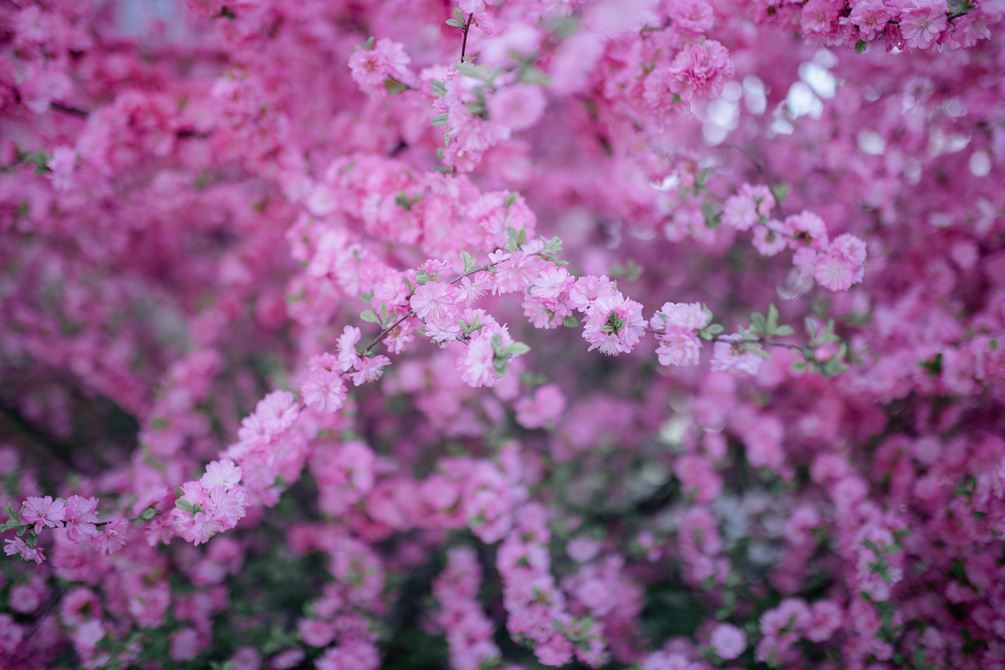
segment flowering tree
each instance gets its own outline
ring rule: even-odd
[[[0,663],[3,667],[450,668],[985,668],[1005,666],[1005,341],[1005,59],[1002,0],[420,0],[220,0],[152,1],[4,0],[0,36],[0,502],[6,509],[0,581]]]

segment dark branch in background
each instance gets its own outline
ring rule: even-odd
[[[50,103],[50,109],[83,118],[87,118],[89,114],[87,111],[57,102]]]
[[[474,14],[470,13],[462,29],[463,36],[462,40],[461,61],[463,63],[465,57],[466,51],[466,47],[470,26],[472,22]]]
[[[24,640],[31,640],[38,631],[42,623],[60,601],[67,592],[67,587],[58,587],[45,605],[39,612],[30,630],[27,631],[23,637]],[[14,660],[28,660],[28,655],[30,652],[30,645],[25,644],[21,644],[16,647]]]
[[[43,447],[47,454],[67,467],[72,468],[73,464],[69,456],[74,450],[74,446],[60,439],[32,422],[15,407],[0,400],[0,414],[6,421],[8,425],[30,437],[34,443]]]

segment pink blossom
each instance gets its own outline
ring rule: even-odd
[[[630,352],[641,339],[646,323],[642,315],[642,304],[625,297],[619,292],[596,299],[590,308],[582,336],[590,343],[589,350],[599,349],[604,355],[616,355]]]
[[[65,504],[67,537],[71,542],[80,542],[97,534],[98,530],[95,524],[98,520],[96,512],[98,503],[96,498],[86,498],[76,495],[68,497]]]
[[[773,256],[786,248],[787,244],[786,239],[780,234],[782,223],[775,220],[770,220],[764,225],[758,227],[754,229],[752,244],[759,253],[764,256]]]
[[[226,490],[230,490],[236,486],[240,480],[242,472],[240,467],[235,465],[232,460],[225,458],[218,461],[213,461],[206,466],[206,472],[200,480],[200,484],[206,489],[212,489],[218,486],[222,487]]]
[[[720,341],[715,343],[711,365],[711,370],[741,374],[755,375],[760,367],[762,358],[747,349],[748,345]]]
[[[734,68],[728,56],[728,50],[716,40],[705,40],[700,44],[687,44],[674,58],[670,66],[669,75],[674,83],[672,89],[687,101],[700,98],[709,98],[718,96],[721,92],[726,80],[733,76]]]
[[[844,20],[856,26],[859,32],[859,38],[865,40],[872,40],[883,31],[889,18],[884,2],[880,0],[854,0],[851,4],[851,14]]]
[[[463,381],[470,386],[474,387],[485,386],[493,386],[499,377],[496,374],[494,364],[495,354],[492,342],[492,333],[481,331],[473,335],[464,352],[457,360],[457,367]]]
[[[518,423],[528,429],[539,428],[543,427],[550,422],[556,421],[566,409],[566,400],[564,395],[555,384],[545,384],[534,391],[533,398],[522,398],[516,405],[517,415],[516,419]]]
[[[616,292],[614,285],[605,274],[604,276],[585,276],[577,279],[574,286],[570,290],[570,296],[569,301],[571,306],[581,311],[586,311],[599,298],[612,295]]]
[[[925,49],[931,47],[938,39],[947,26],[946,7],[937,2],[919,2],[917,6],[909,6],[901,15],[899,21],[899,27],[908,47],[912,49]]]
[[[294,423],[299,414],[299,408],[296,404],[293,394],[288,391],[278,390],[270,393],[257,404],[255,414],[261,422],[264,429],[270,433],[275,434],[282,433]]]
[[[539,86],[528,84],[516,84],[511,86],[503,87],[492,94],[487,103],[489,114],[491,120],[516,131],[527,129],[534,125],[539,120],[543,113],[546,105],[546,99]]]
[[[715,19],[714,10],[707,0],[680,0],[671,4],[667,8],[675,29],[689,36],[702,35],[712,28]]]
[[[759,215],[757,209],[757,205],[749,195],[739,194],[728,197],[723,207],[722,223],[738,230],[747,230],[759,221]]]
[[[356,363],[356,370],[351,376],[354,385],[359,386],[365,383],[376,381],[382,376],[384,367],[390,364],[390,359],[382,354],[377,356],[363,357]]]
[[[811,616],[806,628],[806,638],[814,642],[822,642],[828,640],[841,626],[844,616],[842,608],[830,600],[821,600],[811,605]]]
[[[60,499],[53,500],[51,496],[43,497],[27,497],[21,511],[21,524],[30,525],[34,524],[35,533],[41,532],[42,528],[53,528],[62,527],[66,515],[64,501]]]
[[[710,642],[719,657],[725,660],[732,660],[738,658],[746,648],[747,641],[745,633],[740,629],[735,626],[728,624],[720,624],[713,631],[710,638]]]
[[[354,326],[345,326],[341,335],[339,336],[337,344],[337,352],[338,362],[341,367],[341,372],[346,372],[353,368],[359,360],[359,355],[356,349],[357,344],[361,338],[361,333],[360,329]]]
[[[305,404],[321,412],[329,413],[338,411],[344,404],[347,397],[347,389],[341,374],[334,371],[321,369],[310,372],[301,386],[301,393]]]
[[[678,303],[666,302],[650,321],[651,328],[658,330],[665,327],[669,329],[677,329],[685,331],[695,331],[703,329],[710,322],[710,314],[705,311],[702,303]]]
[[[454,305],[457,299],[457,291],[451,284],[440,282],[430,281],[416,288],[415,292],[410,299],[410,303],[417,316],[422,319],[436,322],[453,321],[457,311]]]
[[[695,333],[673,327],[659,337],[659,345],[656,351],[659,363],[666,366],[677,365],[694,365],[700,362],[701,342]]]
[[[796,239],[789,244],[798,250],[801,245],[807,245],[818,250],[825,250],[828,244],[828,238],[826,226],[823,220],[812,212],[804,211],[799,214],[787,217],[784,222],[782,231]]]
[[[386,38],[380,38],[370,48],[362,47],[353,52],[348,63],[352,77],[362,91],[371,96],[380,97],[386,95],[385,80],[391,79],[407,84],[413,79],[408,69],[410,59],[404,50],[403,45]]]

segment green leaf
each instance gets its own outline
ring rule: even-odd
[[[779,336],[789,336],[794,334],[794,330],[791,326],[785,325],[775,327],[773,334]]]
[[[940,375],[943,369],[943,354],[940,352],[931,360],[919,362],[919,366],[927,370],[930,377],[936,377]]]
[[[483,74],[477,66],[466,63],[454,63],[455,69],[462,75],[484,80]]]
[[[20,512],[15,513],[13,506],[13,501],[9,501],[5,507],[5,511],[10,519],[8,520],[13,520],[17,521],[17,525],[20,525]]]
[[[431,119],[431,124],[434,126],[442,126],[446,125],[448,118],[448,113],[439,113],[441,114],[434,115]]]
[[[416,281],[420,286],[432,280],[432,278],[427,271],[423,270],[417,270],[416,273]]]
[[[21,155],[22,161],[35,165],[35,174],[40,174],[52,171],[47,164],[49,158],[44,151],[40,150],[29,154],[27,153]]]
[[[705,224],[708,229],[717,229],[721,218],[721,214],[715,204],[710,200],[706,200],[702,202],[701,209],[705,219]]]
[[[766,351],[758,347],[751,347],[743,349],[745,351],[754,354],[767,360],[771,360],[770,354]]]
[[[157,512],[155,508],[152,505],[139,514],[139,520],[146,522],[150,521],[156,516]]]
[[[463,13],[459,7],[455,7],[454,10],[454,17],[459,21],[463,23],[464,19]]]
[[[710,341],[717,335],[725,331],[723,325],[712,323],[707,326],[698,332],[699,337],[708,341]]]
[[[508,240],[503,249],[512,253],[517,251],[526,241],[526,229],[522,228],[519,232],[513,227],[507,227],[506,231],[507,231]]]
[[[777,309],[774,304],[770,304],[767,319],[767,327],[769,332],[773,332],[777,326],[778,322],[779,313]]]
[[[175,501],[175,507],[184,511],[188,512],[192,512],[194,508],[192,504],[188,501],[182,498],[180,498]]]
[[[370,323],[380,323],[380,320],[376,314],[373,309],[368,309],[360,314],[360,318],[364,321]]]
[[[791,184],[783,183],[770,186],[770,190],[776,201],[776,203],[780,205],[791,190]]]
[[[384,86],[389,95],[395,95],[408,89],[408,86],[401,82],[393,78],[385,78],[384,82]]]
[[[370,36],[364,44],[363,46],[365,50],[370,51],[373,49],[374,41],[375,40],[374,36]]]
[[[446,25],[459,28],[463,27],[463,24],[455,18],[445,20]]]
[[[754,333],[758,335],[763,335],[767,334],[766,321],[765,317],[760,312],[754,312],[751,316],[752,325],[751,328]]]
[[[579,323],[577,319],[574,315],[570,315],[563,318],[562,324],[567,327],[578,327]]]
[[[800,372],[804,371],[807,365],[807,362],[803,360],[793,360],[791,364],[792,370],[796,372]]]
[[[516,356],[524,354],[530,351],[530,347],[522,342],[515,342],[503,350],[503,354],[507,356]]]
[[[528,65],[521,69],[519,77],[519,82],[523,83],[538,84],[546,86],[550,85],[550,78],[545,72],[533,66]]]
[[[466,274],[470,271],[474,264],[474,259],[466,250],[461,250],[460,255],[463,262],[464,268],[463,272]]]
[[[435,80],[430,82],[430,86],[434,89],[434,94],[438,97],[443,97],[446,95],[446,91],[445,84],[439,80]]]
[[[868,44],[866,40],[861,39],[856,42],[855,47],[855,54],[862,54],[866,49]]]
[[[550,260],[560,252],[562,248],[562,240],[556,236],[543,242],[542,253]]]
[[[411,203],[410,203],[407,195],[403,193],[400,194],[395,197],[395,204],[407,210],[411,211]]]
[[[496,69],[469,63],[454,63],[455,69],[462,75],[481,80],[491,85],[501,71]]]
[[[493,362],[494,370],[497,375],[501,377],[505,375],[507,370],[507,362],[505,358],[495,358]]]
[[[504,201],[504,208],[508,210],[511,205],[515,202],[517,195],[515,192],[510,192]]]

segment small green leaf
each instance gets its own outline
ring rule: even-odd
[[[522,342],[515,342],[503,350],[504,355],[509,356],[516,356],[524,354],[530,351],[530,347]]]
[[[463,272],[466,274],[470,271],[474,264],[474,259],[466,250],[461,250],[460,255],[463,262],[464,268]]]
[[[777,326],[778,321],[779,313],[777,309],[774,304],[770,304],[767,319],[767,327],[769,331],[773,331]]]
[[[547,86],[550,84],[550,78],[545,72],[533,66],[527,66],[522,68],[519,77],[519,82],[523,83],[536,84]]]
[[[495,358],[493,362],[494,370],[498,376],[502,377],[506,374],[507,366],[507,362],[505,358]]]
[[[188,512],[192,512],[194,508],[192,504],[188,501],[183,498],[180,498],[175,501],[175,507],[184,511]]]
[[[855,47],[855,54],[862,54],[866,49],[868,44],[866,40],[861,39],[856,42]]]
[[[360,318],[364,321],[370,323],[380,323],[380,320],[376,314],[373,309],[368,309],[360,314]]]
[[[463,75],[478,79],[484,79],[483,74],[477,66],[465,63],[455,63],[454,66],[459,73]]]
[[[370,51],[373,49],[374,41],[375,40],[374,36],[370,36],[364,44],[363,46],[365,50]]]
[[[446,25],[459,28],[463,27],[463,24],[455,18],[445,20]]]
[[[434,115],[431,120],[431,124],[434,126],[442,126],[446,125],[448,119],[449,113],[441,113],[440,114]]]
[[[149,507],[139,514],[139,520],[146,522],[150,521],[156,516],[157,512],[153,506]]]
[[[777,204],[781,204],[784,199],[791,190],[791,184],[783,183],[770,186],[770,190],[775,199]]]
[[[578,327],[579,323],[577,319],[574,315],[570,315],[563,318],[562,324],[567,327]]]
[[[792,327],[787,325],[784,325],[775,327],[773,334],[779,336],[789,336],[794,334],[794,331]]]
[[[416,283],[421,286],[433,279],[426,270],[416,270]]]
[[[393,78],[385,78],[384,82],[384,86],[389,95],[396,95],[408,89],[407,85]]]
[[[446,94],[446,90],[445,85],[442,81],[438,80],[430,81],[430,85],[434,90],[434,94],[438,97],[444,97]]]
[[[463,23],[464,19],[463,13],[459,7],[455,7],[454,10],[454,17],[459,21]]]
[[[515,202],[517,195],[515,192],[510,192],[504,201],[504,208],[508,210],[511,205]]]

